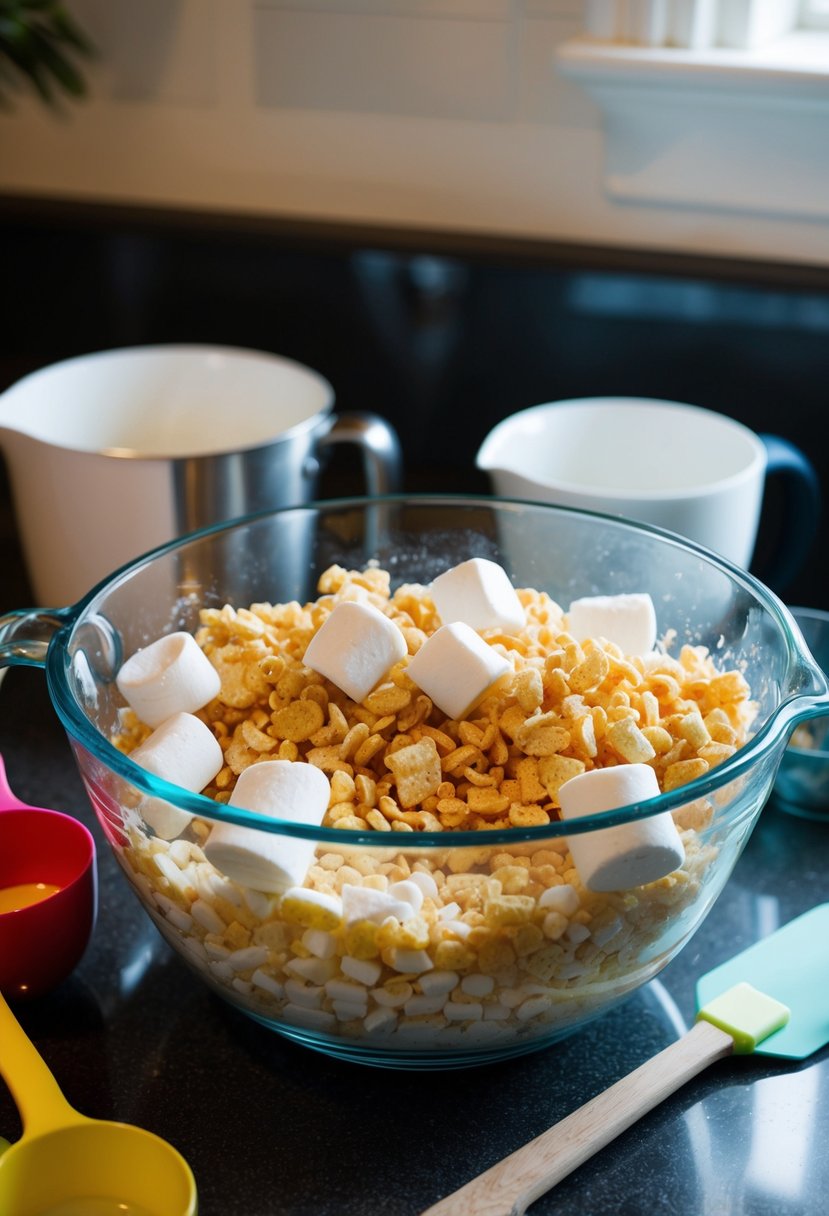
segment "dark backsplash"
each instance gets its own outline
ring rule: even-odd
[[[605,251],[503,249],[422,236],[403,243],[355,235],[270,232],[200,222],[165,224],[131,216],[99,218],[57,207],[0,213],[0,241],[6,309],[0,340],[0,390],[27,372],[65,357],[110,347],[158,342],[207,342],[259,348],[292,357],[322,372],[335,387],[338,409],[366,409],[382,414],[396,426],[404,447],[407,490],[488,491],[488,482],[474,467],[475,452],[495,421],[528,405],[574,396],[639,395],[691,402],[729,414],[755,429],[781,434],[808,451],[817,468],[828,497],[809,566],[785,592],[787,601],[829,608],[829,579],[822,560],[829,526],[829,446],[821,441],[829,370],[829,273],[760,268]],[[338,451],[327,471],[326,494],[360,489],[351,457]],[[7,483],[0,463],[0,537],[14,544]],[[770,486],[761,536],[773,535],[778,507],[777,492]]]

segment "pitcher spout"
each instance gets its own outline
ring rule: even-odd
[[[497,450],[497,445],[491,434],[484,441],[476,455],[476,468],[491,474],[500,473],[506,473],[512,471],[501,465],[500,460],[500,455]]]
[[[483,442],[475,458],[476,468],[488,475],[495,493],[500,496],[528,499],[545,499],[549,495],[543,484],[534,476],[530,461],[522,458],[522,453],[504,441],[501,423]]]

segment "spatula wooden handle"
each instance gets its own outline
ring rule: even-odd
[[[421,1214],[425,1216],[523,1216],[528,1206],[706,1067],[731,1053],[734,1043],[732,1036],[706,1021],[699,1021],[684,1036],[545,1132]]]

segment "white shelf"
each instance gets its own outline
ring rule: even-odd
[[[556,54],[556,70],[582,86],[602,110],[605,143],[604,186],[609,196],[620,201],[721,209],[829,220],[829,36],[798,32],[763,50],[747,52],[716,48],[700,52],[668,48],[653,48],[580,39],[563,43]]]

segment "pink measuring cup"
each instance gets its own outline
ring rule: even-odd
[[[17,799],[8,785],[3,760],[0,755],[0,897],[43,884],[45,889],[56,891],[25,905],[0,912],[0,992],[11,999],[23,999],[43,994],[66,978],[81,959],[91,936],[97,912],[97,882],[95,841],[88,829],[74,817],[51,809],[30,806]],[[4,898],[3,905],[15,902]]]

